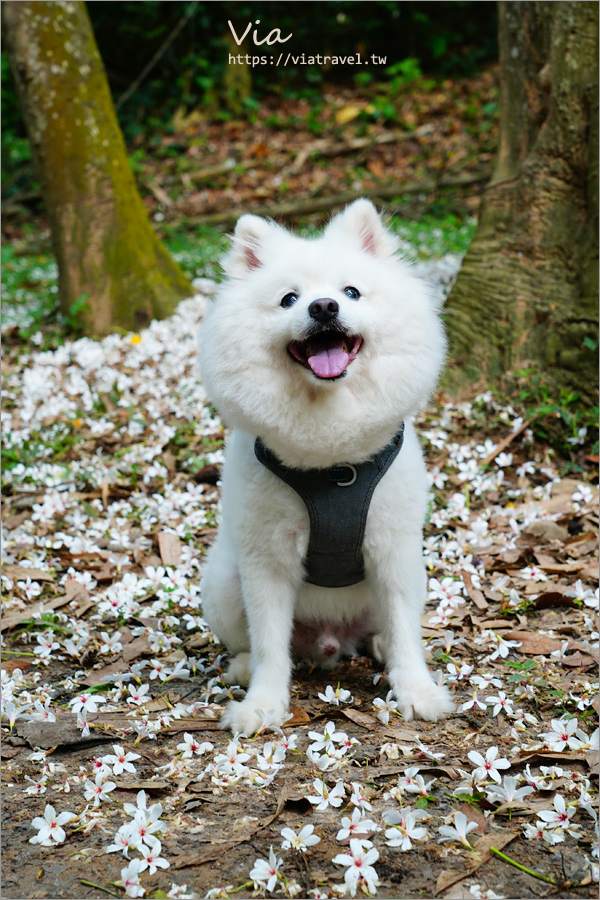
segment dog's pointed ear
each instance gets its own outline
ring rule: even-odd
[[[340,233],[351,234],[359,240],[361,247],[367,254],[381,258],[387,258],[396,252],[399,246],[399,241],[384,225],[374,205],[368,199],[362,198],[355,201],[333,219],[327,229],[328,233]]]
[[[265,251],[265,245],[272,230],[279,227],[258,216],[247,214],[238,219],[232,238],[232,245],[222,262],[224,270],[231,276],[242,277],[254,270],[261,268],[264,263]]]

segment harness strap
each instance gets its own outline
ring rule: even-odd
[[[295,490],[305,503],[310,522],[310,537],[305,563],[305,582],[326,587],[344,587],[363,581],[365,576],[362,548],[368,512],[375,488],[400,451],[404,437],[404,424],[389,444],[367,461],[357,464],[340,464],[327,469],[299,469],[286,467],[257,437],[255,444],[255,455],[262,464]]]

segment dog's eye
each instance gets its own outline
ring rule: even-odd
[[[354,300],[358,300],[361,296],[359,290],[352,286],[348,286],[343,289],[343,291],[350,299]]]
[[[280,304],[284,308],[289,308],[298,300],[298,296],[295,292],[290,292],[283,297]]]

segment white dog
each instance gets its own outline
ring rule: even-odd
[[[227,673],[231,683],[250,683],[244,701],[230,703],[223,720],[235,733],[254,734],[264,714],[274,710],[274,724],[284,721],[288,708],[293,654],[330,666],[365,643],[383,662],[401,714],[435,720],[453,708],[447,689],[434,683],[425,663],[419,623],[426,598],[426,579],[422,556],[422,530],[427,502],[426,474],[420,447],[410,419],[429,398],[446,353],[443,330],[429,291],[396,255],[397,239],[385,228],[372,204],[363,198],[335,217],[319,238],[302,239],[271,222],[247,214],[238,221],[231,248],[223,263],[227,276],[202,328],[201,370],[208,394],[232,430],[223,471],[222,518],[217,540],[208,557],[202,584],[204,617],[235,656]]]

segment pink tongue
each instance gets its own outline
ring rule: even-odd
[[[325,378],[330,378],[337,377],[342,374],[348,365],[349,355],[344,349],[343,340],[337,346],[309,348],[308,363],[314,373],[320,377]]]

